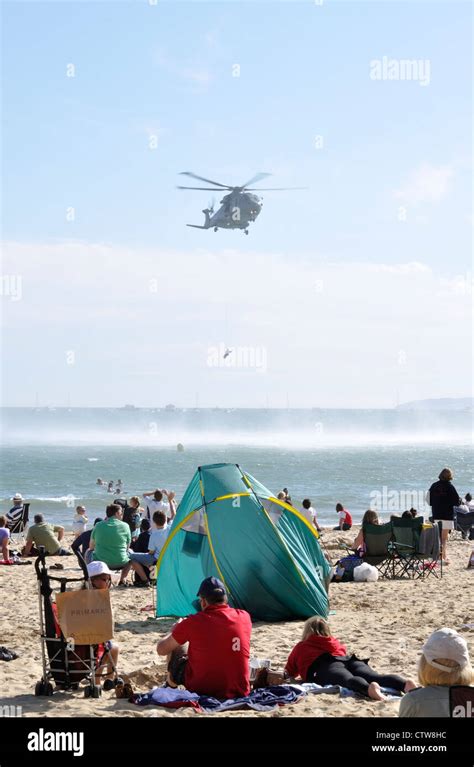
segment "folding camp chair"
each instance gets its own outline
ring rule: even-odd
[[[449,699],[450,717],[455,718],[474,718],[474,687],[461,685],[456,685],[449,688]]]
[[[439,530],[437,525],[425,525],[423,517],[407,518],[397,518],[393,517],[391,522],[393,531],[393,539],[390,544],[390,548],[393,555],[393,577],[423,578],[428,575],[432,574],[436,577],[442,577],[442,560],[437,573],[439,549]],[[429,553],[424,544],[423,537],[428,535],[428,529],[433,539]]]
[[[390,578],[393,574],[393,554],[390,547],[393,535],[392,526],[390,522],[378,525],[368,524],[363,526],[363,534],[365,546],[365,554],[361,557],[363,561],[375,566],[379,572],[382,578]]]
[[[474,512],[470,512],[465,514],[462,514],[455,512],[454,517],[454,531],[461,533],[462,540],[474,540]]]
[[[26,536],[25,534],[27,530],[29,519],[29,511],[30,503],[24,503],[21,516],[13,523],[9,526],[10,534],[10,545],[23,548],[26,544]]]

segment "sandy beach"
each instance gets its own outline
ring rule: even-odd
[[[444,568],[442,581],[431,576],[423,581],[401,580],[356,583],[332,584],[330,588],[330,609],[336,612],[328,618],[334,634],[353,652],[364,658],[370,656],[371,665],[378,671],[388,671],[416,678],[417,661],[422,643],[433,630],[445,626],[455,628],[466,638],[472,658],[474,654],[474,628],[461,628],[474,622],[472,597],[474,580],[474,569],[466,570],[473,543],[462,541],[458,535],[449,544],[450,565]],[[140,707],[116,698],[114,691],[105,693],[97,700],[84,699],[82,692],[57,692],[50,698],[34,697],[34,687],[42,672],[37,583],[33,566],[0,567],[0,586],[3,604],[0,620],[0,643],[18,653],[19,659],[1,663],[2,687],[1,706],[19,706],[23,717],[85,716],[102,717],[203,717],[188,707],[172,711],[154,706]],[[146,692],[165,679],[165,663],[155,652],[156,641],[167,633],[174,619],[153,619],[153,611],[145,609],[152,603],[151,589],[114,589],[112,595],[115,623],[115,639],[120,646],[119,672],[131,681],[136,692]],[[397,717],[398,701],[371,702],[359,699],[323,694],[306,696],[300,703],[284,706],[273,712],[238,711],[211,716],[254,717]],[[282,668],[291,649],[300,638],[303,621],[272,623],[256,622],[253,627],[251,653],[253,657],[272,658],[272,668]],[[333,561],[343,555],[339,543],[352,543],[357,531],[355,526],[352,531],[345,533],[326,531],[323,540]],[[67,569],[75,567],[77,560],[71,558],[50,558],[49,562],[61,561]]]

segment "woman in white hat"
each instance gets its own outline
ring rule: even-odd
[[[401,700],[399,710],[399,717],[450,717],[449,688],[454,685],[464,685],[469,686],[474,683],[474,675],[469,656],[467,644],[463,637],[454,630],[449,628],[443,628],[432,633],[423,646],[418,668],[418,679],[422,686],[406,694]]]

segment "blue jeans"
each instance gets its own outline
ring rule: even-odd
[[[133,552],[130,557],[130,561],[134,561],[146,566],[150,567],[155,566],[156,560],[153,554],[145,553],[137,553]]]

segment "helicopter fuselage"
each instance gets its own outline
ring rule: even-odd
[[[204,226],[200,227],[205,229],[214,228],[215,231],[220,228],[227,229],[236,229],[247,230],[250,223],[255,221],[260,212],[263,205],[262,198],[248,192],[231,192],[224,196],[220,202],[221,206],[214,214],[210,208],[204,210],[205,218]]]

